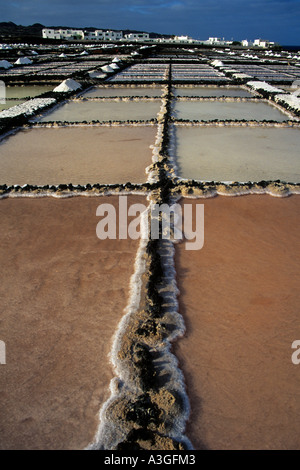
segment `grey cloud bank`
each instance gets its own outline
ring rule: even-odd
[[[50,26],[61,25],[79,27],[95,26],[100,28],[123,29],[132,29],[169,34],[188,35],[196,39],[206,39],[210,36],[215,36],[238,40],[245,39],[264,38],[272,40],[281,44],[296,44],[300,42],[300,0],[251,0],[245,3],[238,0],[154,0],[150,1],[140,0],[89,0],[85,2],[77,0],[17,0],[10,2],[0,0],[0,15],[1,21],[12,21],[18,24],[29,25],[37,22]]]

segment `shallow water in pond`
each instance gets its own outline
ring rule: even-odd
[[[78,184],[97,183],[107,184],[132,182],[139,183],[146,181],[145,167],[150,166],[152,153],[149,146],[154,143],[156,134],[156,127],[121,127],[117,128],[95,127],[68,127],[66,128],[41,128],[23,130],[1,142],[0,147],[0,165],[1,169],[0,184],[34,184],[38,185],[68,183]]]
[[[185,376],[191,409],[191,418],[187,425],[186,434],[191,440],[195,449],[241,450],[274,449],[300,449],[299,424],[300,407],[299,366],[293,364],[291,358],[293,352],[291,345],[300,330],[299,303],[299,264],[297,258],[299,251],[299,221],[300,197],[276,198],[265,195],[239,197],[220,197],[197,200],[183,199],[181,203],[193,206],[193,214],[199,203],[204,204],[205,222],[204,247],[200,250],[185,250],[186,243],[177,243],[176,248],[175,262],[179,292],[179,310],[184,317],[188,332],[174,344],[175,352]]]
[[[175,96],[196,96],[203,97],[207,96],[216,97],[224,96],[229,97],[253,97],[253,94],[239,87],[229,87],[231,88],[223,87],[225,88],[217,87],[219,88],[213,87],[206,87],[197,86],[193,87],[178,87],[174,88],[174,92]]]
[[[91,97],[93,98],[98,97],[112,97],[135,96],[147,96],[152,97],[157,96],[161,96],[163,90],[159,87],[156,88],[150,87],[149,88],[143,87],[96,87],[91,90],[82,95],[82,96],[86,98]]]
[[[85,101],[79,102],[71,101],[57,108],[39,119],[40,122],[55,121],[65,121],[74,122],[89,121],[130,120],[146,120],[155,119],[161,107],[161,100],[156,101],[142,102],[107,102]]]
[[[2,105],[0,101],[0,111],[8,109],[14,106],[20,105],[21,104],[25,102],[25,100],[6,100],[4,104],[3,102]]]
[[[41,86],[35,85],[29,86],[25,85],[27,86],[14,86],[6,87],[6,98],[14,98],[33,97],[37,96],[41,94],[49,91],[53,91],[53,90],[55,86]]]
[[[191,120],[228,120],[255,120],[259,121],[264,120],[284,121],[289,119],[289,117],[278,109],[273,106],[266,103],[248,102],[230,102],[208,101],[201,101],[197,102],[193,101],[181,101],[175,103],[174,106],[173,116],[178,119]]]
[[[121,319],[129,297],[128,281],[133,273],[135,258],[140,240],[126,239],[99,239],[96,235],[96,227],[101,218],[95,215],[99,205],[106,204],[118,214],[119,208],[119,196],[87,197],[82,196],[68,199],[42,198],[4,199],[0,201],[0,213],[1,217],[0,234],[1,239],[0,254],[1,266],[6,265],[6,272],[1,281],[1,336],[9,347],[9,360],[5,366],[1,366],[0,382],[1,392],[1,432],[0,449],[38,450],[83,449],[92,441],[99,423],[98,413],[100,408],[110,395],[109,385],[114,373],[109,357],[112,339]],[[128,196],[128,208],[133,204],[147,204],[146,197]]]
[[[175,129],[176,137],[176,154],[179,177],[207,181],[238,181],[242,182],[279,179],[288,182],[300,182],[300,163],[299,159],[300,137],[300,129],[296,128],[229,128],[205,127],[197,128],[179,127]]]

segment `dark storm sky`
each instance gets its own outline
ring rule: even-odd
[[[281,44],[300,44],[300,0],[190,0],[85,0],[0,0],[0,21],[12,21],[18,24],[28,25],[38,22],[48,26],[60,25],[81,27],[92,26],[101,28],[122,29],[134,29],[161,33],[192,36],[193,38],[205,40],[210,36],[215,36],[231,40],[252,39],[259,38],[272,40]]]

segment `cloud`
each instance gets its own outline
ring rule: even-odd
[[[209,36],[218,36],[237,39],[263,37],[283,43],[299,41],[300,0],[250,0],[246,3],[239,0],[105,0],[43,0],[14,0],[0,5],[0,15],[1,21],[13,21],[19,24],[30,24],[38,22],[48,25],[67,25],[80,27],[91,26],[116,29],[133,29],[172,34],[187,34],[196,38],[205,39]]]

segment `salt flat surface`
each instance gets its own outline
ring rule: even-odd
[[[38,184],[36,185],[67,183],[79,184],[96,183],[125,183],[129,181],[137,183],[146,181],[145,167],[150,165],[152,152],[149,146],[155,142],[156,127],[123,127],[117,128],[81,127],[69,127],[67,128],[40,128],[23,130],[3,141],[0,145],[0,164],[1,170],[0,183],[5,184]]]
[[[179,127],[176,130],[176,151],[178,171],[180,177],[208,181],[238,181],[242,182],[280,179],[287,182],[300,182],[300,162],[299,158],[300,138],[300,130],[296,128],[228,128],[206,127],[197,128]]]
[[[6,100],[6,102],[2,104],[0,104],[0,111],[8,109],[14,106],[22,104],[26,100]]]
[[[100,97],[106,97],[139,96],[147,96],[151,97],[156,96],[161,96],[163,90],[159,87],[155,88],[151,87],[147,88],[147,87],[97,87],[81,95],[86,98],[93,97],[91,98]]]
[[[6,98],[17,98],[30,97],[34,97],[46,92],[51,91],[53,90],[54,86],[49,86],[28,85],[24,86],[12,86],[6,87]]]
[[[203,248],[197,251],[186,251],[184,242],[176,245],[176,266],[180,308],[187,330],[186,335],[174,344],[174,348],[185,376],[191,407],[191,415],[186,432],[196,449],[240,450],[274,449],[300,449],[299,426],[300,404],[299,367],[292,363],[292,342],[299,337],[300,326],[299,307],[299,221],[300,197],[279,198],[253,195],[240,197],[221,197],[197,200],[183,199],[181,203],[193,205],[194,214],[196,204],[205,204],[205,240]]]
[[[212,120],[216,119],[223,120],[229,119],[246,120],[255,120],[259,121],[264,120],[284,121],[289,119],[288,116],[273,106],[266,103],[248,102],[227,102],[211,101],[205,102],[185,101],[175,102],[173,116],[178,119],[193,120]]]
[[[129,296],[128,287],[138,245],[137,240],[99,240],[96,235],[96,226],[100,218],[95,216],[99,204],[112,204],[118,212],[119,203],[118,196],[94,198],[80,197],[66,199],[38,198],[7,199],[0,201],[1,227],[0,261],[2,265],[8,264],[0,285],[1,327],[1,339],[5,340],[7,347],[7,365],[1,365],[0,384],[1,399],[0,404],[0,449],[20,450],[37,449],[83,449],[92,441],[98,426],[98,413],[102,405],[109,397],[109,384],[114,374],[108,356],[113,335],[121,318]],[[128,205],[146,202],[144,197],[128,196]]]
[[[153,102],[105,102],[85,101],[79,102],[71,101],[48,113],[38,120],[42,122],[53,121],[68,121],[72,122],[91,121],[126,120],[147,120],[156,118],[156,117],[161,105],[161,101]]]
[[[220,87],[216,88],[217,87],[211,87],[196,86],[192,87],[178,87],[174,88],[174,92],[175,96],[197,96],[202,97],[207,96],[218,97],[222,96],[233,97],[253,97],[253,94],[239,87],[223,87],[225,88]]]

